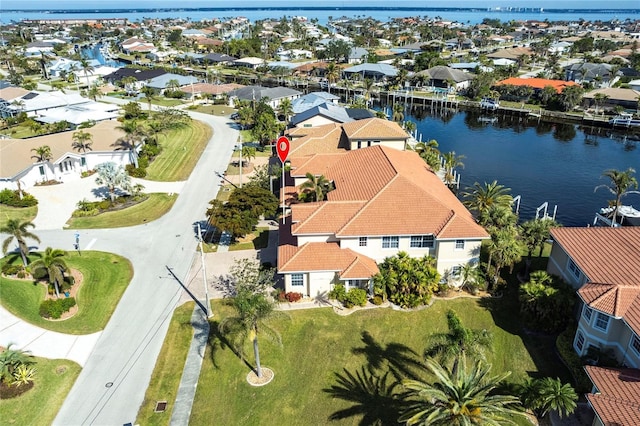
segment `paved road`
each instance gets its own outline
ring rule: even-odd
[[[128,228],[80,231],[81,248],[107,251],[120,254],[131,260],[135,270],[133,279],[103,332],[55,420],[55,425],[78,425],[83,424],[120,425],[135,421],[138,410],[142,402],[173,311],[179,300],[182,291],[181,282],[185,282],[195,253],[196,242],[193,224],[203,219],[207,202],[216,196],[218,188],[214,172],[222,172],[227,168],[238,133],[230,120],[191,112],[192,117],[212,125],[214,134],[192,174],[185,184],[172,210],[162,218],[149,224]],[[37,231],[42,241],[40,249],[48,246],[68,248],[73,240],[73,230]]]

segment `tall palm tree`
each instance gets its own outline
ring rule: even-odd
[[[600,185],[595,188],[594,192],[601,188],[605,188],[616,197],[611,226],[615,226],[618,212],[621,204],[621,197],[630,193],[640,193],[640,192],[631,190],[639,188],[637,179],[633,176],[635,172],[634,168],[629,168],[625,171],[621,171],[614,169],[606,170],[602,175],[602,177],[606,177],[610,179],[610,185]]]
[[[58,249],[54,249],[50,247],[47,247],[42,257],[32,263],[31,268],[33,272],[42,271],[45,273],[50,284],[54,286],[57,298],[60,296],[60,286],[64,279],[64,273],[68,271],[68,266],[62,258],[66,255],[65,251]]]
[[[148,104],[148,110],[151,111],[151,104],[153,100],[155,97],[155,90],[149,86],[145,85],[141,90]]]
[[[485,183],[482,185],[477,182],[474,183],[473,187],[467,187],[465,192],[461,194],[463,198],[463,204],[473,212],[474,212],[478,219],[482,213],[494,205],[500,205],[510,207],[513,201],[513,198],[510,194],[510,189],[500,185],[495,180],[490,183]]]
[[[124,132],[125,136],[116,140],[114,144],[116,150],[127,151],[129,152],[131,162],[132,162],[137,169],[138,165],[138,147],[143,143],[146,133],[145,129],[134,120],[125,120],[122,125],[116,128]]]
[[[537,417],[541,418],[546,417],[549,411],[556,411],[560,417],[573,413],[577,406],[578,396],[572,386],[568,384],[564,384],[557,378],[546,377],[537,379],[529,379],[519,386],[520,399],[525,407],[534,410]]]
[[[393,105],[392,121],[399,122],[400,122],[404,120],[404,105],[405,104],[397,103]]]
[[[454,171],[457,167],[464,168],[464,163],[461,161],[466,157],[463,155],[456,155],[455,150],[447,153],[443,154],[445,173],[444,178],[445,183],[449,186],[453,185],[455,182],[455,176]]]
[[[328,66],[325,68],[325,78],[326,76],[328,83],[327,90],[330,94],[330,91],[331,85],[340,79],[340,68],[333,62],[330,63],[326,65]]]
[[[112,162],[108,162],[98,165],[96,168],[97,173],[96,184],[106,186],[112,203],[115,201],[115,192],[118,187],[126,191],[131,191],[132,187],[130,177],[127,173],[122,165],[117,165]]]
[[[498,376],[489,376],[490,366],[484,365],[478,360],[472,368],[467,368],[465,358],[461,357],[460,366],[456,371],[449,371],[432,359],[426,360],[426,365],[430,372],[434,374],[436,379],[432,384],[416,380],[404,380],[403,385],[407,391],[403,397],[408,406],[398,420],[407,425],[453,426],[474,425],[496,426],[508,424],[515,424],[509,417],[515,415],[521,415],[519,399],[514,396],[495,393],[494,389],[511,373],[508,372]]]
[[[463,357],[469,356],[475,359],[485,359],[485,351],[491,349],[492,339],[490,334],[486,329],[482,330],[475,330],[465,327],[462,323],[460,319],[454,311],[450,310],[446,313],[447,318],[448,332],[435,334],[432,337],[430,346],[425,351],[425,357],[430,358],[439,358],[444,366],[453,360],[452,372],[457,370],[459,361]]]
[[[33,148],[30,150],[36,154],[32,156],[36,161],[36,163],[44,163],[50,161],[53,157],[51,149],[48,145],[43,145],[37,148]],[[48,166],[43,164],[42,166],[44,169],[44,174],[45,180],[48,180],[47,171]]]
[[[18,219],[9,219],[0,229],[0,233],[11,235],[3,241],[3,253],[7,253],[8,248],[14,238],[17,242],[19,251],[24,265],[28,265],[28,260],[27,256],[29,252],[29,248],[24,239],[30,238],[40,243],[40,238],[28,230],[28,228],[35,228],[35,226],[32,222],[26,221],[22,222]]]
[[[236,312],[236,316],[228,317],[223,320],[219,326],[220,332],[229,336],[233,342],[236,350],[244,360],[244,345],[247,340],[252,342],[256,366],[256,374],[259,378],[263,376],[260,360],[258,338],[261,331],[267,332],[280,341],[280,337],[275,330],[269,327],[265,322],[275,314],[274,304],[264,293],[260,292],[255,293],[246,288],[240,288],[231,303]]]
[[[418,142],[413,149],[429,166],[434,172],[439,171],[440,167],[440,152],[438,149],[438,142],[432,139],[427,142]]]
[[[93,143],[92,139],[93,137],[91,133],[85,132],[81,130],[73,133],[72,140],[73,140],[72,144],[72,148],[85,154],[87,150],[91,150],[92,143]],[[82,158],[82,159],[86,166],[86,161],[84,154]]]
[[[487,270],[490,269],[492,258],[494,261],[495,267],[494,284],[497,283],[501,269],[505,266],[510,266],[512,270],[514,265],[521,257],[521,243],[517,236],[517,230],[512,226],[508,226],[494,231],[491,235],[491,239],[488,244],[489,254],[490,252]]]
[[[82,70],[87,82],[87,87],[89,87],[89,74],[93,74],[93,72],[95,69],[89,62],[86,58],[81,58],[80,63],[80,69]]]
[[[313,194],[313,201],[324,201],[326,195],[331,189],[331,183],[324,175],[316,176],[309,172],[305,174],[307,181],[303,182],[300,186],[301,192]]]

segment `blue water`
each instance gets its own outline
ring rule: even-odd
[[[386,2],[338,1],[317,3],[291,2],[236,2],[232,8],[216,2],[189,2],[179,6],[174,2],[153,1],[149,2],[137,2],[133,8],[130,2],[99,2],[94,0],[89,7],[84,3],[68,1],[54,4],[39,2],[13,2],[4,0],[1,4],[0,21],[5,23],[27,19],[125,18],[132,22],[140,21],[146,18],[170,19],[175,18],[186,18],[196,21],[239,16],[244,16],[252,21],[268,18],[279,18],[283,16],[304,16],[318,19],[319,23],[325,25],[330,17],[345,17],[368,16],[381,21],[386,21],[393,17],[420,16],[440,17],[446,20],[475,24],[481,22],[485,18],[494,18],[502,21],[517,20],[578,20],[582,18],[587,20],[640,19],[640,9],[637,2],[619,1],[608,2],[606,6],[611,9],[602,9],[602,3],[586,2],[519,2],[511,1],[509,5],[523,8],[522,12],[488,10],[487,8],[501,5],[484,2],[440,2],[441,6],[420,2],[403,3],[402,7]],[[552,6],[541,13],[524,9],[538,6],[539,4]],[[572,8],[556,9],[565,5]]]
[[[86,47],[81,49],[81,55],[88,59],[96,59],[100,64],[117,68],[123,67],[127,64],[118,60],[114,60],[105,58],[100,50],[102,44],[98,43],[92,47]]]
[[[565,226],[584,226],[592,222],[596,211],[605,206],[612,196],[606,189],[593,190],[596,186],[608,183],[607,179],[601,178],[602,172],[607,169],[625,170],[631,166],[637,170],[636,176],[640,181],[640,141],[623,140],[624,134],[608,136],[606,129],[595,129],[596,136],[589,135],[573,124],[547,124],[537,125],[536,121],[530,121],[530,127],[516,118],[501,119],[495,123],[479,122],[477,113],[461,112],[444,119],[437,116],[428,116],[421,119],[409,113],[405,117],[415,122],[424,142],[433,139],[438,141],[441,152],[455,151],[459,155],[464,155],[464,169],[461,169],[461,189],[471,186],[476,182],[490,182],[494,180],[510,188],[513,196],[522,195],[520,217],[525,220],[534,217],[536,208],[545,202],[558,206],[557,220]],[[623,203],[640,207],[640,195],[631,194],[623,198]]]

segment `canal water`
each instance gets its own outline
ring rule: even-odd
[[[610,182],[601,174],[608,169],[625,170],[630,167],[636,168],[636,178],[640,181],[640,142],[637,136],[621,133],[613,134],[605,129],[583,128],[573,124],[557,124],[540,122],[536,119],[521,119],[517,117],[484,115],[478,112],[433,111],[429,108],[415,108],[405,113],[405,119],[417,123],[417,134],[424,142],[435,138],[442,153],[453,151],[463,156],[464,169],[460,169],[461,177],[461,191],[477,182],[482,183],[495,181],[509,188],[513,196],[521,195],[520,218],[526,220],[535,217],[537,207],[548,201],[550,207],[549,214],[557,204],[557,220],[565,226],[585,226],[593,222],[594,213],[614,198],[604,187],[594,192],[595,187]],[[640,194],[631,194],[622,198],[623,204],[631,204],[640,210]]]
[[[127,64],[121,61],[108,58],[105,57],[100,49],[103,46],[102,43],[97,43],[92,46],[82,47],[80,51],[81,56],[88,59],[95,59],[102,65],[118,68],[123,67]]]

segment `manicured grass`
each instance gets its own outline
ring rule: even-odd
[[[190,321],[195,304],[191,302],[177,308],[174,313],[161,351],[154,370],[151,381],[146,391],[145,398],[138,414],[136,424],[147,425],[169,424],[177,393],[180,379],[193,334],[193,329]],[[168,401],[167,411],[160,413],[154,413],[156,401]]]
[[[182,101],[178,99],[164,98],[155,98],[150,102],[154,105],[156,105],[166,107],[172,107],[180,105],[184,104],[183,103]],[[146,101],[147,100],[143,98],[143,100],[145,100]]]
[[[199,104],[194,108],[189,107],[189,110],[219,116],[228,116],[237,110],[226,105],[203,105]]]
[[[36,206],[21,208],[11,207],[4,205],[0,204],[0,223],[3,224],[11,219],[17,219],[22,222],[26,221],[30,222],[34,220],[37,214],[38,208],[36,204]]]
[[[53,360],[35,357],[36,363],[33,367],[37,370],[33,388],[18,397],[0,401],[0,417],[4,425],[48,425],[52,424],[67,395],[80,372],[81,367],[72,361],[59,359]]]
[[[171,131],[159,137],[159,143],[162,147],[162,152],[150,165],[147,170],[147,179],[159,181],[180,181],[188,178],[200,157],[212,134],[211,128],[207,125],[201,122],[193,120],[188,125]]]
[[[456,311],[465,325],[475,329],[488,329],[493,335],[493,351],[487,356],[495,374],[511,370],[510,382],[520,382],[531,374],[558,375],[558,365],[541,362],[548,354],[531,346],[539,343],[519,334],[520,328],[510,299],[464,299],[438,300],[430,307],[421,311],[403,312],[381,309],[361,311],[345,317],[337,315],[330,309],[314,309],[288,312],[290,318],[274,320],[269,324],[282,334],[282,348],[263,337],[260,342],[262,364],[275,372],[275,380],[263,387],[252,387],[245,382],[249,368],[227,347],[207,350],[193,407],[190,423],[194,425],[208,425],[213,418],[219,424],[302,425],[331,423],[349,425],[359,424],[359,417],[329,422],[329,415],[351,405],[341,400],[333,399],[323,391],[335,383],[335,373],[341,373],[344,367],[352,373],[366,365],[367,356],[354,354],[355,349],[362,348],[364,353],[374,358],[379,352],[376,345],[402,344],[422,355],[429,337],[434,333],[446,331],[446,310],[451,309]],[[211,324],[212,334],[215,340],[220,319],[230,314],[230,308],[217,302],[214,306],[215,317]],[[374,344],[366,345],[362,340],[364,331],[372,337]],[[253,365],[252,350],[248,347],[249,364]]]
[[[72,229],[93,229],[112,228],[132,226],[150,222],[157,219],[165,214],[170,210],[177,198],[176,194],[170,195],[162,193],[151,193],[149,198],[140,203],[122,210],[103,213],[95,216],[71,218],[67,223],[68,227]]]
[[[15,139],[20,139],[30,137],[38,135],[32,131],[28,126],[18,125],[7,129],[0,131],[0,133],[8,135]]]
[[[79,254],[75,252],[68,252],[64,259],[69,267],[80,271],[83,276],[83,283],[76,297],[78,305],[78,312],[72,317],[63,321],[48,321],[39,316],[39,307],[45,296],[45,285],[37,285],[28,280],[16,280],[0,277],[0,303],[9,311],[20,318],[33,324],[46,329],[71,334],[88,334],[101,330],[105,327],[122,295],[131,280],[133,273],[132,265],[126,258],[110,253],[95,251],[84,251]],[[36,256],[32,254],[30,259],[35,260]]]
[[[240,241],[234,244],[229,247],[229,251],[234,251],[259,249],[266,248],[268,244],[269,232],[269,228],[265,227],[258,227],[252,234],[248,235]]]

